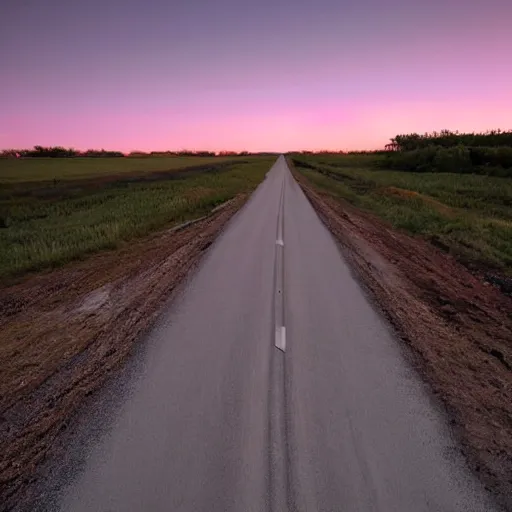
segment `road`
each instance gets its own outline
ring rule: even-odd
[[[466,468],[443,417],[401,351],[400,344],[353,277],[329,232],[322,224],[280,157],[242,211],[235,217],[211,249],[179,300],[168,309],[148,336],[143,371],[119,409],[108,432],[89,448],[84,468],[64,490],[60,504],[62,511],[209,511],[405,511],[489,511],[494,509],[483,490]]]

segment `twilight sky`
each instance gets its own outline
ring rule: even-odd
[[[394,134],[415,131],[421,132],[444,129],[479,131],[493,128],[512,129],[512,0],[495,0],[231,0],[0,0],[0,148],[61,145],[84,149],[91,147],[124,150],[203,149],[214,150],[371,149],[383,147]]]

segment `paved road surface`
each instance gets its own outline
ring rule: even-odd
[[[133,392],[121,407],[110,432],[90,450],[84,470],[64,492],[61,505],[63,511],[176,512],[187,511],[369,511],[411,512],[420,511],[488,511],[494,509],[461,461],[441,417],[403,357],[398,344],[351,275],[334,242],[290,174],[281,156],[251,199],[216,242],[182,296],[151,333],[143,374]]]

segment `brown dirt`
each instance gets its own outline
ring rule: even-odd
[[[130,244],[119,250],[96,255],[80,263],[71,264],[58,270],[26,278],[21,282],[0,289],[0,499],[0,510],[9,510],[60,432],[64,430],[69,420],[87,396],[100,386],[114,369],[119,368],[132,351],[136,342],[157,316],[161,307],[210,245],[231,217],[245,202],[246,196],[239,196],[209,216],[180,230],[168,230]]]
[[[506,508],[512,510],[512,300],[487,283],[482,282],[459,263],[424,240],[399,233],[373,215],[361,211],[346,203],[314,188],[305,177],[296,172],[295,176],[314,208],[340,244],[346,257],[407,344],[412,349],[418,366],[434,393],[444,402],[451,422],[460,438],[462,448],[472,467],[487,487],[493,490]]]

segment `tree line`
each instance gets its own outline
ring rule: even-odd
[[[119,151],[114,151],[90,149],[84,151],[80,151],[73,148],[67,148],[59,146],[44,147],[35,145],[33,149],[8,149],[0,151],[0,158],[65,158],[88,157],[94,158],[105,157],[141,157],[170,156],[187,157],[191,156],[198,157],[212,157],[217,156],[215,152],[199,150],[199,151],[190,150],[172,151],[155,151],[149,152],[137,151],[133,151],[127,154]],[[232,151],[219,151],[218,156],[245,156],[250,154],[246,151],[236,152]]]
[[[469,147],[512,147],[512,131],[503,131],[499,130],[492,130],[481,133],[460,133],[457,131],[443,130],[439,132],[426,133],[422,135],[417,133],[398,135],[391,139],[391,144],[397,151],[408,151],[426,148],[432,146],[437,146],[446,148],[455,147],[461,145]]]
[[[59,146],[48,147],[40,146],[34,146],[34,149],[7,149],[0,152],[0,157],[9,158],[23,158],[28,157],[43,158],[62,158],[85,157],[125,157],[124,153],[117,151],[108,151],[103,149],[99,150],[91,149],[84,151],[79,151],[72,148],[67,148]]]
[[[395,136],[386,147],[392,150],[386,153],[386,158],[380,162],[380,166],[399,170],[418,172],[439,172],[472,173],[506,177],[512,177],[512,131],[493,130],[482,133],[461,133],[444,130],[440,132],[427,133],[423,135],[415,133]]]

